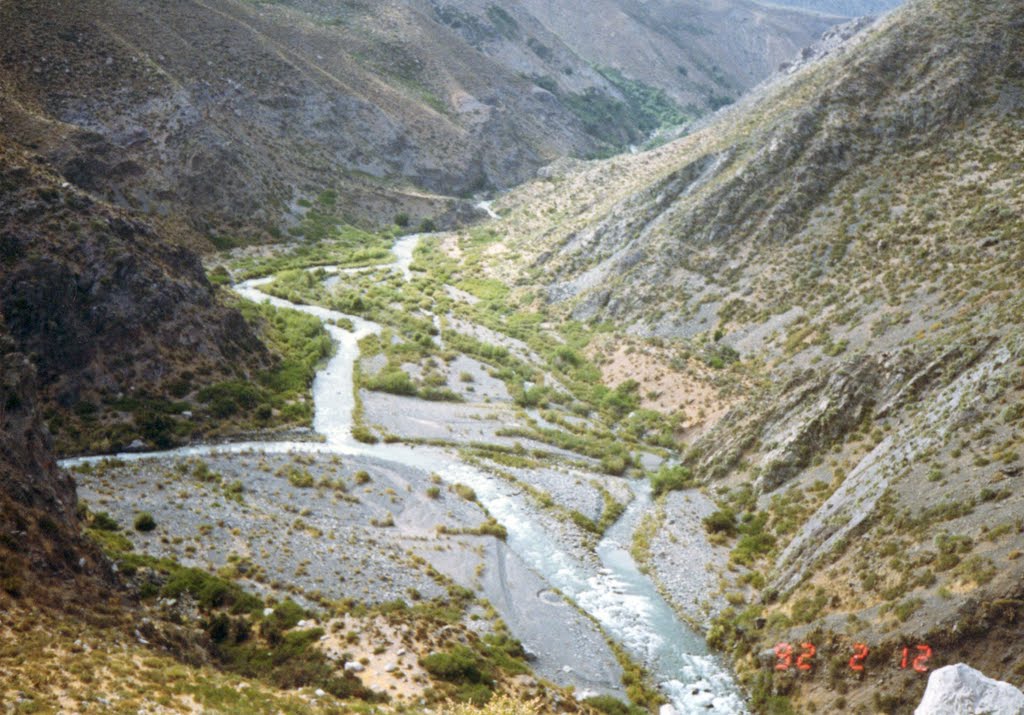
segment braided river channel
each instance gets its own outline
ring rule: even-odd
[[[729,670],[708,649],[700,635],[683,623],[631,558],[628,548],[640,518],[653,506],[646,482],[630,482],[634,497],[622,516],[607,532],[595,548],[600,565],[584,563],[565,549],[534,518],[532,508],[505,481],[463,461],[454,452],[437,447],[361,443],[352,437],[354,397],[353,370],[359,353],[358,340],[382,329],[377,323],[320,307],[296,304],[266,294],[260,289],[273,278],[259,278],[234,285],[234,291],[244,298],[306,313],[321,319],[337,346],[335,354],[317,374],[313,386],[315,411],[314,428],[322,442],[267,441],[191,446],[158,453],[125,453],[116,456],[126,461],[151,458],[200,456],[209,454],[307,452],[364,456],[440,474],[445,481],[465,483],[474,489],[481,504],[507,529],[507,547],[545,588],[531,590],[525,595],[534,599],[558,600],[563,608],[578,608],[633,657],[647,667],[672,706],[664,713],[744,713],[748,710]],[[561,636],[543,622],[528,624],[530,616],[507,617],[499,601],[494,604],[529,652],[557,653],[575,647],[565,642],[543,642]],[[408,279],[412,256],[421,234],[400,238],[393,247],[396,268]],[[577,694],[591,686],[594,692],[610,692],[624,698],[620,682],[585,681],[577,685]],[[101,459],[90,457],[66,460],[64,467]],[[329,280],[338,281],[347,269],[333,270]],[[352,331],[334,325],[338,321],[351,321]],[[551,618],[538,608],[537,619]],[[521,601],[524,592],[513,590]]]

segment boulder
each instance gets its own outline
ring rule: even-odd
[[[979,713],[994,715],[1024,715],[1024,693],[1009,683],[995,680],[964,664],[960,663],[937,669],[931,673],[922,701],[915,711],[915,715],[975,715]]]

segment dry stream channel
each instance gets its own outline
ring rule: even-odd
[[[116,456],[125,461],[148,459],[259,453],[320,453],[356,456],[441,475],[449,483],[459,482],[474,488],[480,503],[507,529],[507,544],[498,546],[488,567],[498,571],[498,578],[488,578],[484,593],[528,651],[538,656],[534,665],[539,675],[575,685],[577,694],[605,692],[623,697],[617,664],[599,636],[607,635],[648,668],[678,714],[748,712],[728,670],[708,650],[702,638],[680,620],[649,579],[640,572],[627,549],[643,512],[652,506],[646,482],[630,482],[635,497],[619,521],[612,526],[595,548],[600,566],[582,562],[546,530],[522,495],[505,481],[463,461],[454,452],[435,447],[360,443],[351,434],[354,397],[353,370],[359,353],[358,340],[381,330],[380,324],[316,306],[293,304],[260,291],[273,278],[260,278],[235,285],[234,290],[244,298],[306,313],[321,319],[337,346],[336,353],[316,375],[313,387],[315,409],[314,428],[322,442],[273,441],[191,446],[159,453],[124,453]],[[413,253],[421,235],[411,235],[398,240],[393,247],[395,266],[408,279]],[[66,459],[65,467],[101,458]],[[332,322],[349,320],[354,328],[349,332]],[[336,281],[343,268],[327,279]]]

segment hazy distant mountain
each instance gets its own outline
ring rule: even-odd
[[[904,0],[778,0],[778,2],[759,1],[762,5],[778,7],[790,7],[825,13],[850,17],[856,17],[866,15],[875,15],[885,12],[903,4]]]
[[[625,74],[662,88],[693,112],[716,107],[737,97],[820,36],[835,21],[798,10],[764,7],[748,0],[721,0],[709,3],[704,0],[519,0],[519,2],[588,62],[621,69]]]

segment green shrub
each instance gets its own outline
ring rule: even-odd
[[[360,442],[368,444],[376,444],[379,440],[377,436],[367,427],[360,425],[352,426],[351,434],[354,439]]]
[[[200,482],[209,483],[217,483],[221,481],[221,475],[217,472],[211,469],[209,465],[203,460],[198,458],[189,462],[192,464],[192,473],[194,478]]]
[[[142,512],[137,515],[134,521],[134,527],[137,531],[144,532],[153,531],[157,526],[154,518],[149,512]]]
[[[458,496],[467,501],[472,502],[477,502],[477,496],[474,490],[467,485],[459,483],[453,484],[453,489]]]
[[[487,704],[493,694],[493,692],[489,686],[483,683],[464,683],[456,690],[455,697],[456,700],[463,703],[468,703],[474,706],[482,706]]]
[[[682,465],[663,466],[649,478],[655,497],[669,491],[687,489],[694,485],[693,475],[690,469]]]
[[[363,387],[368,390],[385,392],[393,394],[408,396],[415,396],[418,391],[416,386],[406,372],[400,369],[384,370],[378,375],[363,379]]]
[[[287,478],[290,484],[297,488],[310,488],[314,486],[315,481],[312,475],[307,469],[294,466],[290,466],[287,471]]]
[[[175,433],[178,421],[168,415],[159,413],[145,413],[134,417],[142,437],[162,450],[173,446],[176,442]]]
[[[733,537],[737,532],[737,527],[735,513],[730,509],[722,509],[714,512],[703,519],[702,523],[706,531],[711,534],[718,533],[723,533]]]
[[[601,533],[596,523],[591,519],[577,510],[571,510],[569,514],[574,524],[582,530],[597,534]]]
[[[1015,422],[1023,417],[1024,417],[1024,402],[1018,402],[1012,405],[1011,405],[1005,409],[1002,416],[1005,423],[1010,423]]]
[[[498,522],[493,517],[489,517],[487,520],[474,529],[475,533],[482,536],[491,536],[501,540],[507,540],[507,531],[505,527]]]
[[[634,380],[626,380],[614,389],[607,392],[601,397],[600,402],[601,409],[610,413],[616,418],[620,418],[632,411],[637,409],[639,405],[639,384]]]
[[[760,557],[770,552],[776,543],[775,537],[764,531],[768,518],[768,512],[746,512],[737,528],[740,537],[730,556],[733,562],[749,566]]]
[[[598,695],[589,697],[583,700],[582,703],[598,711],[607,715],[639,715],[648,712],[638,707],[629,705],[609,695]]]
[[[203,608],[231,607],[238,612],[250,611],[263,605],[260,599],[242,590],[238,585],[201,570],[192,568],[179,568],[173,571],[161,590],[163,597],[178,598],[184,593],[190,593]]]
[[[600,460],[601,468],[604,473],[616,476],[621,476],[627,469],[629,462],[626,456],[619,454],[607,454],[602,456]]]
[[[92,516],[92,520],[91,527],[103,531],[115,532],[120,530],[120,526],[106,511],[94,513]]]
[[[456,646],[453,650],[446,652],[433,653],[421,659],[420,664],[428,673],[437,678],[457,683],[488,683],[489,679],[484,672],[482,662],[475,652],[464,646]]]

